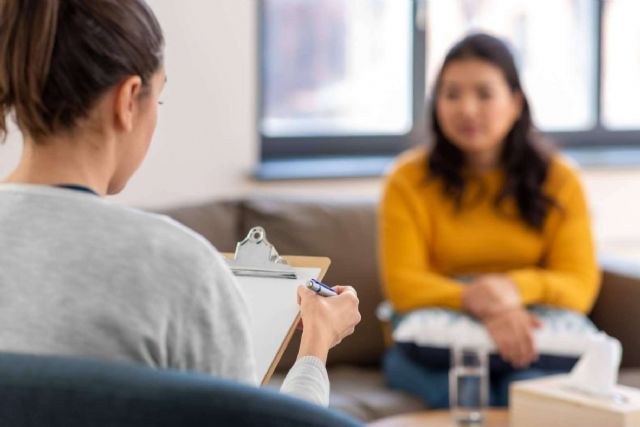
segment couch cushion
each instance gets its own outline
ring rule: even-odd
[[[236,244],[240,239],[241,232],[240,225],[240,204],[236,201],[222,201],[217,201],[164,210],[159,212],[169,216],[181,223],[201,234],[211,242],[220,252],[234,252]]]
[[[379,369],[336,366],[328,370],[331,384],[330,408],[352,416],[366,422],[372,421],[381,418],[404,413],[424,410],[426,407],[422,400],[400,391],[390,389],[385,386],[383,375]],[[285,375],[277,374],[272,379],[268,387],[279,388]]]
[[[324,280],[329,284],[353,285],[358,291],[362,320],[355,333],[330,352],[328,364],[344,363],[363,364],[378,364],[384,348],[381,327],[375,316],[375,310],[382,297],[377,266],[376,231],[376,201],[372,199],[342,201],[321,199],[306,200],[282,198],[250,199],[243,204],[243,224],[245,231],[256,225],[264,226],[267,237],[281,255],[328,256],[333,261]],[[283,358],[281,366],[289,367],[295,359],[298,343],[294,339]]]
[[[408,412],[420,411],[426,409],[425,403],[420,399],[403,392],[386,388],[383,375],[379,369],[356,368],[344,366],[336,366],[329,371],[331,386],[330,407],[365,421],[371,421],[381,418]]]

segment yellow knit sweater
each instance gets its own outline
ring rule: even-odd
[[[426,179],[427,150],[419,149],[404,154],[387,180],[380,211],[381,263],[385,293],[397,311],[403,312],[418,308],[435,306],[461,309],[461,295],[464,284],[457,279],[463,276],[472,276],[484,273],[506,273],[518,287],[524,304],[545,304],[586,313],[590,310],[599,290],[600,274],[597,267],[589,217],[584,195],[576,172],[558,157],[552,160],[544,191],[558,202],[563,209],[552,208],[541,233],[528,227],[519,216],[514,200],[508,200],[499,211],[492,202],[504,181],[504,173],[499,169],[468,179],[462,209],[457,212],[454,201],[444,195],[441,180]]]

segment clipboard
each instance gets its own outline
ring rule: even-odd
[[[280,256],[267,239],[265,230],[261,227],[254,227],[249,232],[246,238],[237,244],[235,254],[227,253],[223,254],[236,278],[248,304],[251,317],[251,329],[254,346],[256,370],[261,385],[267,385],[295,331],[300,319],[296,296],[297,287],[311,278],[322,280],[332,261],[327,257]]]

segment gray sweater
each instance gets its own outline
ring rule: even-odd
[[[32,185],[0,184],[0,339],[0,350],[45,354],[67,355],[142,363],[154,367],[196,371],[257,385],[249,328],[249,312],[234,277],[219,253],[203,237],[166,217],[111,204],[107,200],[88,193],[55,187]],[[285,379],[280,391],[328,406],[329,383],[325,367],[316,357],[306,357],[298,360]]]

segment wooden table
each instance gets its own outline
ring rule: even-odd
[[[451,414],[448,410],[426,410],[424,411],[416,412],[393,416],[381,419],[366,425],[369,427],[427,427],[458,427],[453,420]],[[508,409],[490,409],[485,412],[485,420],[483,424],[479,424],[483,427],[508,427]]]

